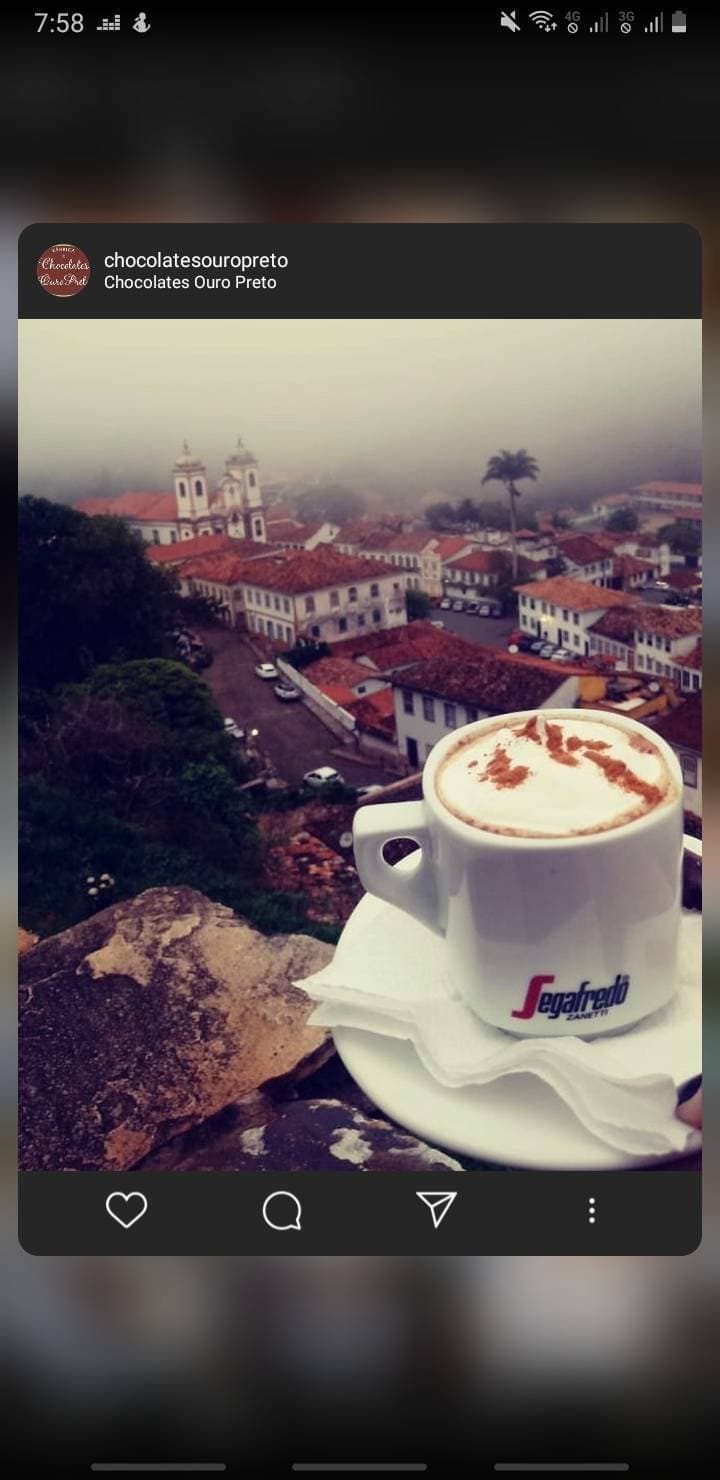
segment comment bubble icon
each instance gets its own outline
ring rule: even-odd
[[[264,1220],[269,1227],[276,1231],[301,1231],[301,1223],[302,1209],[300,1201],[293,1193],[283,1190],[279,1190],[270,1194],[263,1203],[262,1214]]]

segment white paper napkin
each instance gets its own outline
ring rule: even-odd
[[[700,999],[701,915],[688,911],[683,913],[678,990],[671,1004],[626,1032],[589,1041],[575,1037],[517,1039],[480,1021],[463,1002],[451,983],[443,940],[400,911],[367,895],[340,939],[333,962],[320,972],[296,984],[318,1003],[309,1022],[322,1026],[356,1028],[412,1042],[423,1065],[439,1083],[452,1088],[486,1085],[506,1075],[533,1073],[551,1087],[565,1102],[585,1128],[604,1143],[630,1155],[660,1156],[684,1151],[698,1137],[675,1117],[678,1085],[699,1072],[701,1060]]]

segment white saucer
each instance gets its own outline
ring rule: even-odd
[[[332,1032],[339,1056],[357,1084],[383,1113],[433,1146],[479,1160],[528,1169],[559,1170],[610,1170],[654,1166],[684,1158],[700,1149],[701,1133],[694,1132],[684,1151],[650,1158],[631,1156],[605,1144],[585,1129],[560,1097],[534,1074],[513,1074],[486,1086],[449,1088],[437,1082],[423,1065],[411,1043],[358,1028],[336,1027]],[[344,928],[343,941],[360,947],[370,913],[374,932],[379,929],[378,900],[365,895]],[[388,976],[392,975],[393,945],[398,938],[397,917],[402,913],[390,905],[382,905]]]

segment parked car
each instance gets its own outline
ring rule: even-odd
[[[446,597],[440,601],[439,606],[441,610],[450,610],[452,607],[452,603],[450,599]]]
[[[453,612],[463,612],[465,609],[465,604],[463,600],[458,599],[453,602],[452,607]]]
[[[540,655],[542,648],[546,646],[546,645],[543,639],[536,639],[530,642],[529,649],[530,653],[536,656]]]
[[[558,648],[551,654],[551,660],[557,662],[565,663],[574,661],[574,655],[570,650],[562,648]]]
[[[328,766],[322,766],[304,774],[303,779],[304,784],[312,788],[321,789],[331,785],[344,785],[344,779],[338,771]]]
[[[302,699],[301,691],[287,681],[281,679],[279,682],[274,685],[274,693],[277,698],[285,702],[290,702]]]
[[[479,605],[477,601],[471,600],[465,604],[465,613],[473,615],[477,615],[479,610]]]
[[[491,614],[491,609],[489,603],[485,602],[481,602],[479,606],[478,613],[481,616],[486,617]]]
[[[245,736],[245,732],[232,717],[225,717],[223,723],[225,733],[233,739],[240,741],[244,740]]]
[[[531,634],[521,631],[512,633],[508,641],[508,650],[510,650],[511,646],[515,646],[519,652],[527,652],[531,650],[534,640]]]
[[[544,643],[540,650],[539,656],[543,658],[551,658],[554,654],[556,650],[555,645],[551,643]]]
[[[193,645],[188,658],[191,667],[197,671],[205,669],[212,665],[214,656],[211,650],[202,645],[198,648]]]
[[[501,618],[503,614],[501,606],[496,603],[490,603],[489,616],[495,619]]]
[[[256,676],[267,681],[277,681],[279,677],[278,671],[274,664],[267,662],[263,662],[255,666],[254,672]]]
[[[356,794],[359,800],[360,799],[374,795],[384,790],[384,787],[380,784],[370,784],[357,787]]]

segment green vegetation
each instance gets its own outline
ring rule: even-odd
[[[225,904],[266,932],[301,931],[333,941],[339,930],[308,921],[301,898],[262,890],[263,842],[257,826],[258,801],[238,788],[251,774],[242,749],[228,737],[212,693],[201,677],[173,658],[172,629],[179,607],[172,580],[147,562],[140,543],[117,518],[91,518],[40,499],[25,498],[20,507],[21,604],[20,774],[21,919],[27,927],[45,936],[85,919],[95,909],[158,885],[188,885]],[[107,873],[113,881],[99,899],[89,894],[88,878]]]
[[[625,508],[621,507],[612,512],[606,521],[605,529],[612,532],[635,532],[638,528],[638,516],[635,510],[629,507]]]
[[[687,525],[679,521],[662,527],[658,532],[658,541],[667,542],[673,551],[688,556],[694,556],[698,554],[702,545],[702,535],[700,530],[693,526]]]
[[[141,539],[131,533],[120,519],[105,516],[90,518],[67,507],[29,496],[20,499],[18,529],[20,600],[19,607],[21,683],[50,688],[59,682],[81,680],[99,663],[170,654],[169,632],[177,602],[173,577],[151,565],[144,556]]]
[[[518,481],[528,479],[536,482],[539,471],[538,462],[523,449],[513,452],[503,448],[500,453],[491,457],[488,461],[486,472],[482,480],[483,485],[492,481],[499,481],[504,484],[508,499],[511,539],[512,577],[517,582],[518,562],[516,542],[517,519],[516,508],[521,492],[516,485]]]

